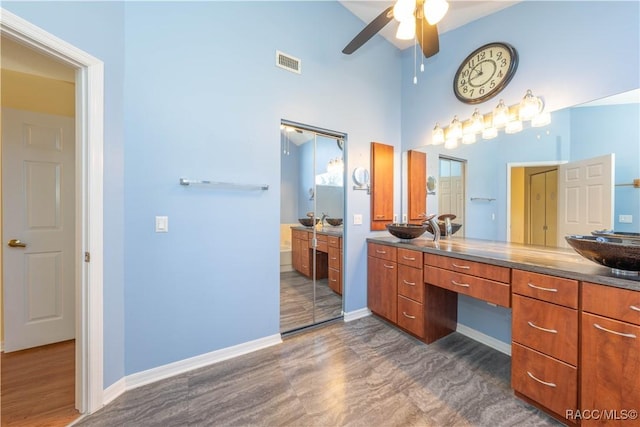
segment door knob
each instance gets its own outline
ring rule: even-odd
[[[22,242],[18,239],[12,239],[8,242],[8,246],[13,247],[25,247],[27,246],[26,243]]]

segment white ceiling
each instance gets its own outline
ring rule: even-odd
[[[455,29],[482,17],[486,16],[513,5],[521,1],[509,1],[495,0],[491,1],[481,0],[448,0],[450,5],[449,10],[441,22],[437,24],[439,34]],[[395,1],[381,0],[340,0],[340,3],[351,12],[363,21],[363,28],[388,7],[395,3]],[[414,42],[396,39],[395,34],[398,24],[394,19],[382,29],[379,33],[397,47],[403,49],[413,46]],[[356,37],[357,32],[352,36]]]

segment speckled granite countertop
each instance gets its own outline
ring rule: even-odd
[[[550,248],[502,242],[452,237],[435,242],[426,238],[419,238],[411,240],[403,240],[393,237],[373,237],[366,240],[369,242],[388,245],[467,260],[480,262],[573,279],[633,290],[640,291],[640,276],[618,276],[613,274],[609,268],[600,265],[586,259],[571,249]]]
[[[325,226],[320,229],[316,228],[316,233],[319,234],[332,235],[330,236],[342,237],[343,233],[343,226]],[[292,226],[291,229],[293,230],[306,231],[310,232],[313,231],[313,227],[297,226]]]

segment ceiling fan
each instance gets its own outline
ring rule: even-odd
[[[439,44],[438,31],[436,25],[446,13],[449,6],[446,0],[397,0],[395,4],[386,9],[372,21],[341,51],[345,54],[351,54],[363,45],[389,23],[394,18],[400,22],[396,36],[400,39],[409,40],[415,38],[419,44],[425,57],[431,57],[439,52]]]

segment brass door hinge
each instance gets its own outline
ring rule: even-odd
[[[84,261],[88,263],[89,261],[90,263],[90,254],[89,252],[85,252],[84,257]]]

